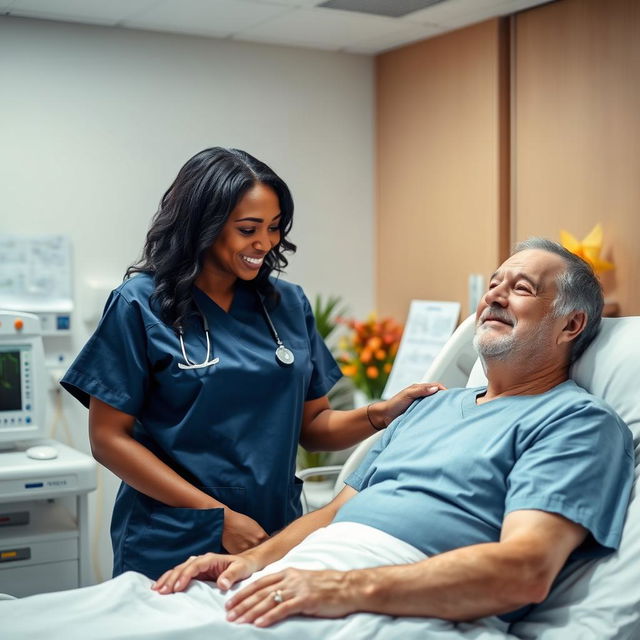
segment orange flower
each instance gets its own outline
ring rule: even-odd
[[[374,366],[368,366],[366,370],[366,374],[368,378],[374,379],[378,378],[379,374],[379,373],[378,369]]]
[[[384,373],[389,374],[391,371],[392,367],[392,363],[386,363],[383,365],[383,369]]]
[[[368,349],[364,349],[360,355],[360,360],[363,364],[367,364],[371,361],[372,357],[372,352]]]
[[[374,337],[369,338],[369,339],[367,343],[367,347],[373,351],[375,351],[379,350],[382,345],[382,341],[380,337],[376,335],[372,336]]]
[[[351,364],[346,364],[341,367],[342,374],[348,377],[352,377],[356,375],[357,373],[357,368],[355,365]]]
[[[378,349],[375,353],[375,358],[380,361],[384,360],[386,357],[386,352],[382,349]]]

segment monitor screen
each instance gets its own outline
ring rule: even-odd
[[[22,404],[22,397],[21,354],[19,350],[0,350],[0,412],[9,411],[20,411],[23,409]]]
[[[0,442],[15,440],[21,436],[27,436],[38,431],[38,418],[35,409],[39,402],[35,397],[36,388],[35,383],[41,380],[40,376],[34,376],[34,354],[33,345],[28,342],[3,344],[0,341]]]
[[[35,316],[0,310],[0,449],[4,449],[22,441],[44,437],[47,372],[44,357],[42,337],[39,332],[39,323]]]

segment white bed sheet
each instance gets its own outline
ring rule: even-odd
[[[137,573],[129,572],[117,578],[92,587],[1,602],[2,638],[26,640],[87,640],[148,640],[253,639],[275,638],[287,640],[398,640],[423,640],[431,638],[442,640],[503,640],[515,637],[505,633],[506,625],[496,618],[489,618],[470,624],[456,624],[434,619],[393,617],[361,613],[337,620],[296,617],[265,629],[225,621],[224,603],[227,596],[209,583],[195,581],[186,592],[165,596],[160,595],[150,589],[152,581]],[[338,523],[315,533],[281,560],[248,580],[290,566],[307,569],[346,569],[413,562],[425,557],[418,550],[384,533],[363,525]]]

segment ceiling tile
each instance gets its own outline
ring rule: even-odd
[[[82,21],[114,24],[134,12],[147,10],[157,4],[159,0],[112,0],[108,2],[101,2],[82,0],[14,0],[10,9],[11,15],[19,15],[32,16],[52,19]]]
[[[263,4],[278,4],[294,8],[295,7],[312,7],[324,1],[325,0],[253,0],[256,2]]]
[[[282,4],[262,3],[249,0],[160,0],[160,2],[149,10],[140,12],[122,22],[124,26],[222,36],[248,28],[275,17],[290,10]]]
[[[277,37],[269,35],[258,35],[244,36],[241,34],[235,34],[230,37],[235,41],[244,42],[286,46],[300,48],[304,48],[316,50],[333,51],[340,51],[343,46],[324,40],[318,40],[299,38],[293,35],[287,38]]]
[[[401,29],[371,38],[355,41],[351,44],[344,47],[344,51],[353,53],[368,54],[373,54],[378,53],[418,41],[422,40],[435,35],[441,31],[441,27],[433,25],[427,25],[407,24],[406,27]]]
[[[404,17],[403,19],[409,21],[414,22],[438,24],[444,23],[453,18],[467,14],[471,14],[488,7],[492,7],[505,2],[505,0],[446,0],[446,1],[428,8],[415,12]]]
[[[508,5],[507,9],[508,9],[507,13],[515,13],[519,11],[525,10],[532,7],[551,2],[556,0],[507,0],[506,4]]]
[[[453,29],[473,24],[495,17],[507,15],[514,13],[522,9],[523,1],[514,0],[503,0],[497,4],[495,1],[492,5],[480,8],[476,8],[472,11],[470,10],[461,14],[442,19],[439,24],[447,27]],[[542,0],[527,0],[527,6],[532,6],[535,4],[540,4]]]
[[[278,42],[303,46],[321,46],[325,48],[341,48],[352,45],[354,42],[363,41],[385,36],[398,30],[397,20],[395,19],[330,9],[311,8],[297,10],[284,14],[278,18],[235,34],[238,39],[257,39],[261,41]]]

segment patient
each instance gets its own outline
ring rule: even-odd
[[[48,637],[95,637],[199,637],[217,630],[223,638],[254,638],[264,633],[284,638],[373,637],[371,631],[355,631],[349,626],[355,612],[435,618],[449,621],[482,620],[489,637],[505,638],[506,624],[546,597],[557,574],[570,557],[600,557],[617,549],[633,477],[632,437],[628,429],[609,407],[568,380],[568,368],[597,334],[603,302],[600,285],[586,263],[550,241],[534,239],[517,246],[515,252],[491,277],[489,289],[478,306],[475,345],[487,371],[488,387],[443,391],[418,401],[388,429],[331,504],[301,518],[266,542],[237,556],[210,554],[194,557],[165,574],[154,584],[139,574],[129,573],[95,587],[0,603],[1,628],[12,637],[36,637],[46,629]],[[465,638],[462,626],[431,621],[438,638]],[[328,619],[313,622],[297,617],[272,630],[261,628],[298,614]],[[45,621],[35,615],[46,611]]]

